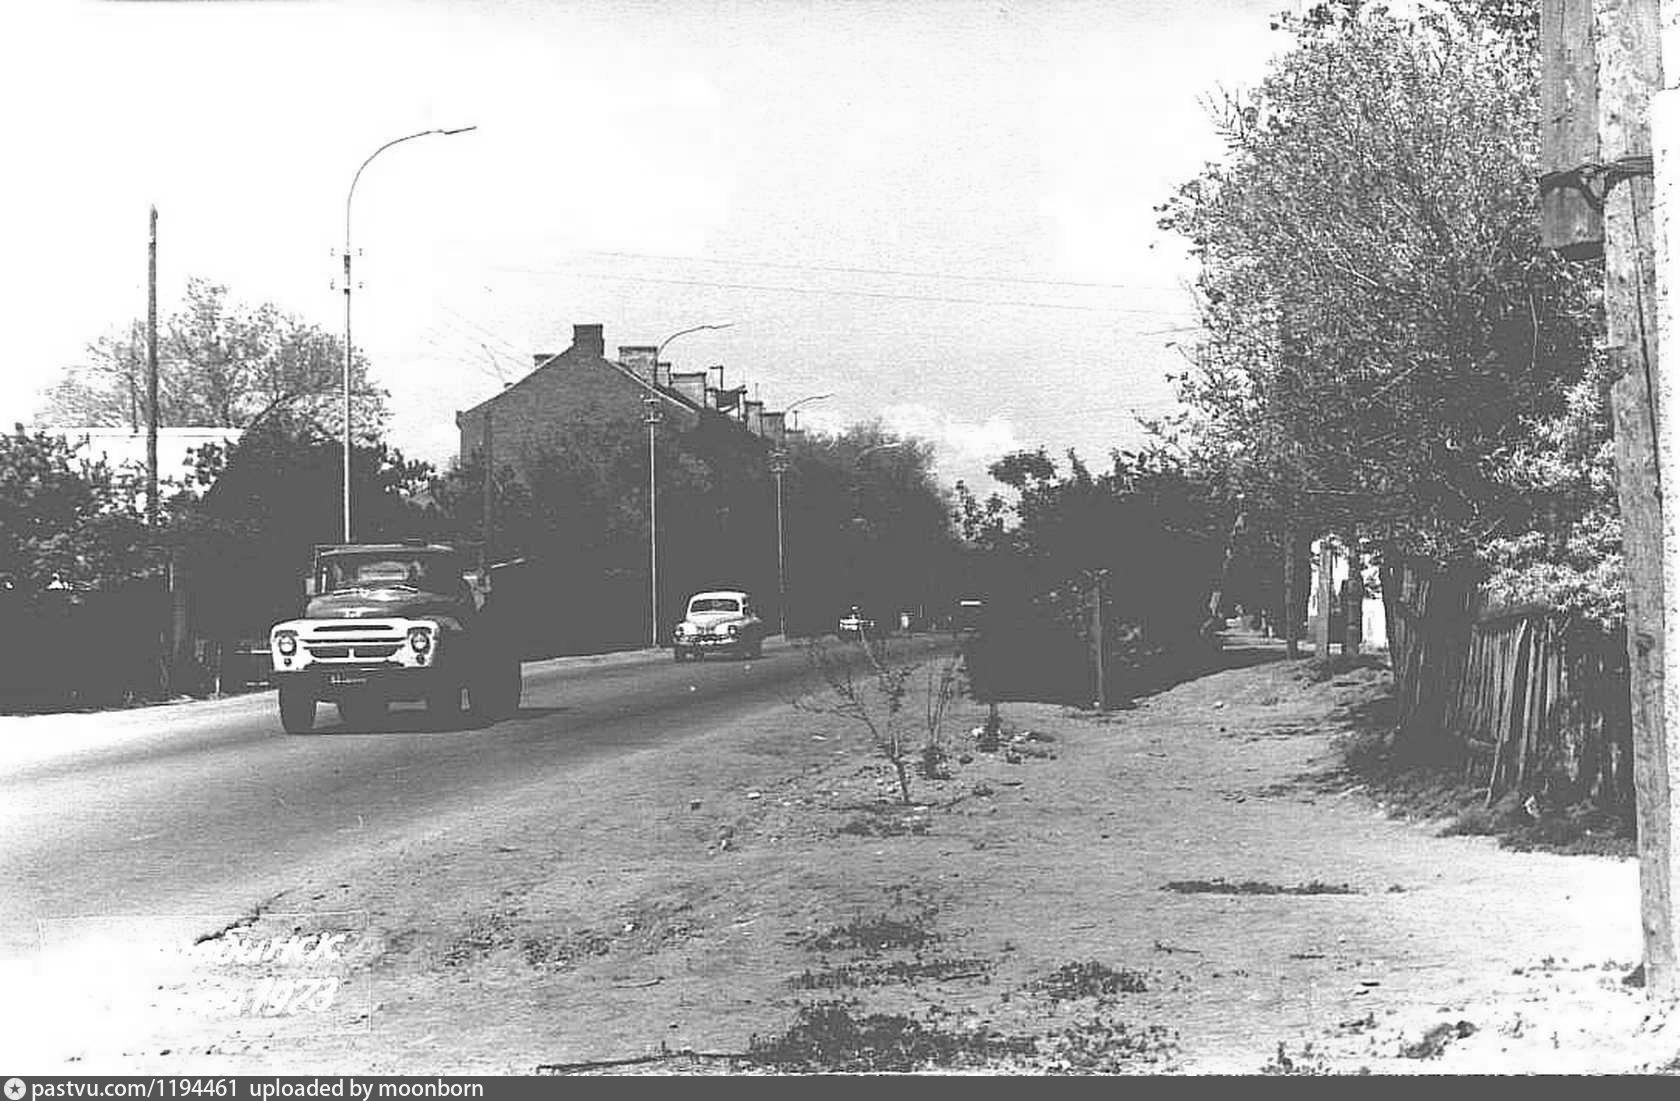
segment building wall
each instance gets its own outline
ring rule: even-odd
[[[545,448],[558,441],[566,423],[580,415],[601,418],[642,417],[647,390],[603,356],[599,326],[575,326],[573,345],[558,356],[536,356],[539,367],[531,374],[480,405],[455,415],[460,437],[459,459],[463,464],[483,451],[487,413],[493,436],[493,455],[497,467],[511,467],[526,481],[532,461]],[[662,402],[662,416],[683,419],[688,428],[698,416],[673,400]]]

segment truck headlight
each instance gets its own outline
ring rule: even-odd
[[[737,624],[728,624],[725,629],[726,633],[730,636],[734,636],[738,634],[740,629]]]
[[[281,655],[288,657],[293,656],[297,650],[297,636],[295,632],[289,631],[282,631],[275,634],[275,642],[276,648]]]
[[[409,629],[407,636],[408,644],[414,652],[422,655],[428,653],[432,647],[432,640],[430,628],[425,627],[414,627]]]

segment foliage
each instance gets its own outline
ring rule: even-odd
[[[1275,533],[1286,516],[1316,526],[1349,529],[1441,559],[1472,553],[1493,533],[1519,533],[1533,527],[1537,501],[1512,490],[1516,456],[1536,454],[1534,428],[1562,416],[1589,363],[1596,272],[1564,263],[1539,247],[1535,215],[1537,60],[1529,3],[1462,3],[1405,19],[1376,4],[1329,3],[1286,23],[1295,40],[1253,92],[1224,96],[1212,106],[1229,154],[1186,185],[1162,208],[1162,226],[1184,234],[1201,266],[1198,282],[1205,332],[1179,385],[1202,451],[1246,497],[1252,520]]]
[[[991,466],[990,474],[1014,493],[1011,501],[996,493],[980,503],[966,485],[957,486],[957,523],[968,542],[993,623],[983,642],[991,648],[1022,639],[1021,653],[1013,657],[975,654],[978,664],[996,673],[1048,660],[1053,644],[1041,637],[1050,625],[1087,655],[1093,643],[1092,601],[1101,593],[1104,651],[1116,664],[1137,668],[1169,653],[1184,656],[1201,647],[1200,633],[1209,592],[1218,586],[1222,546],[1234,506],[1217,483],[1204,478],[1171,448],[1159,442],[1137,452],[1112,452],[1109,470],[1096,474],[1071,451],[1066,471],[1042,449],[1012,453]]]
[[[944,497],[933,477],[931,445],[890,436],[876,424],[789,440],[781,490],[781,529],[778,533],[777,490],[763,442],[727,417],[708,411],[689,427],[667,419],[654,432],[661,609],[673,609],[694,590],[735,586],[752,592],[769,620],[785,610],[790,635],[814,635],[832,630],[840,609],[854,602],[870,608],[883,623],[899,610],[934,602],[953,544]],[[603,597],[592,617],[598,637],[627,643],[647,638],[649,524],[647,431],[638,416],[563,418],[520,480],[509,466],[496,472],[495,556],[541,560],[545,572],[560,579],[584,603]],[[484,470],[471,460],[437,479],[430,496],[447,525],[469,539],[482,536]],[[776,608],[778,534],[782,539],[787,608]]]
[[[252,306],[230,300],[227,287],[202,278],[189,279],[182,306],[159,323],[159,423],[163,426],[249,427],[278,416],[301,428],[342,437],[343,342],[337,337],[270,304]],[[88,346],[86,362],[70,367],[45,396],[44,419],[57,426],[127,426],[137,433],[146,422],[146,326],[136,320],[107,333]],[[373,440],[385,418],[385,393],[369,384],[367,362],[358,353],[352,365],[353,425],[364,442]]]
[[[309,568],[314,545],[342,540],[342,444],[309,427],[293,427],[274,417],[246,431],[232,447],[208,446],[199,452],[199,481],[209,487],[201,499],[177,508],[174,523],[199,599],[198,629],[211,638],[262,637],[274,622],[298,613],[303,597],[302,580]],[[427,464],[411,462],[384,443],[353,451],[352,482],[354,537],[360,541],[435,536],[444,525],[436,509],[424,503],[423,489],[433,477]]]
[[[65,438],[40,432],[29,433],[19,424],[10,435],[0,436],[0,570],[20,591],[35,593],[57,578],[61,585],[102,588],[160,571],[161,562],[153,535],[145,526],[139,509],[137,481],[102,464],[77,459]]]

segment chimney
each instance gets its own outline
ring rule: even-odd
[[[653,346],[618,346],[619,363],[646,381],[654,382],[653,364],[657,349]]]
[[[708,404],[707,397],[707,371],[697,372],[674,372],[669,377],[672,388],[698,405],[704,406]]]
[[[574,324],[574,332],[572,350],[579,355],[600,358],[604,358],[604,326],[600,324]]]

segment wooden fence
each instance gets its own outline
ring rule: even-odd
[[[1489,804],[1508,792],[1539,795],[1564,805],[1590,800],[1606,809],[1631,811],[1634,805],[1630,708],[1625,639],[1542,608],[1488,614],[1469,571],[1442,572],[1409,563],[1383,571],[1398,710],[1396,748],[1412,759],[1460,766],[1472,782],[1485,785]]]

